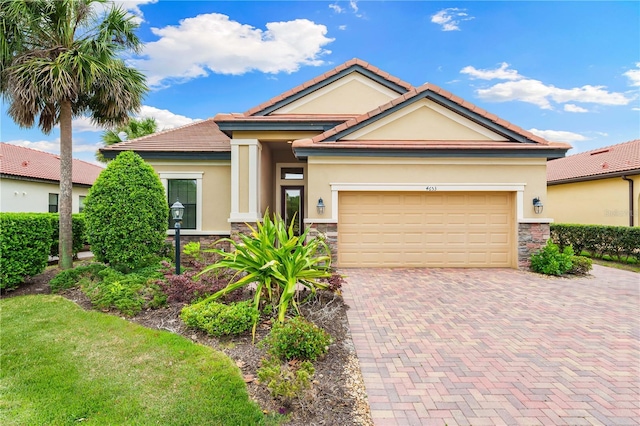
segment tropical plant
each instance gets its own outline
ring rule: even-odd
[[[126,151],[119,154],[102,172],[90,190],[85,202],[85,214],[86,232],[93,253],[98,261],[109,263],[113,266],[134,269],[144,266],[154,259],[164,248],[169,210],[164,188],[159,178],[151,166],[144,162],[140,156],[131,151]]]
[[[139,110],[143,93],[148,91],[143,73],[126,66],[119,54],[128,50],[139,51],[141,43],[134,31],[138,26],[132,16],[122,9],[114,6],[107,10],[99,6],[107,0],[15,0],[0,2],[0,87],[3,99],[8,102],[8,114],[20,127],[31,128],[37,122],[40,129],[47,135],[56,125],[60,125],[60,264],[63,269],[72,268],[72,118],[88,114],[94,123],[105,126],[116,126],[126,121],[130,113]],[[101,15],[97,10],[105,10]]]
[[[295,216],[288,227],[278,215],[272,221],[267,210],[262,221],[257,223],[255,228],[249,225],[250,235],[238,234],[239,242],[229,238],[220,240],[230,243],[234,250],[229,252],[217,249],[210,250],[219,255],[221,260],[205,268],[202,273],[221,268],[226,268],[237,271],[227,287],[207,298],[202,303],[214,300],[251,283],[256,283],[256,290],[254,298],[254,307],[260,311],[260,303],[264,301],[278,308],[278,321],[283,322],[289,306],[293,306],[299,314],[297,297],[299,284],[307,288],[315,295],[316,289],[326,289],[328,285],[317,280],[331,276],[331,256],[327,245],[320,238],[313,238],[306,242],[308,229],[299,236],[294,235]],[[256,320],[253,327],[253,332],[255,337]]]
[[[153,118],[142,118],[138,119],[130,117],[127,123],[105,131],[101,136],[101,139],[105,146],[109,146],[114,144],[152,134],[158,131],[157,121]],[[97,151],[95,155],[96,160],[107,164],[107,160],[100,151]],[[125,138],[121,138],[121,134],[127,135]]]

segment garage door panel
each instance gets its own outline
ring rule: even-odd
[[[427,266],[442,267],[471,266],[489,266],[510,267],[515,260],[513,193],[468,193],[398,192],[394,193],[380,192],[341,192],[339,196],[338,261],[341,266]]]

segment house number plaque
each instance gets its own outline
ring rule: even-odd
[[[437,187],[435,186],[427,186],[426,189],[426,191],[437,191]]]

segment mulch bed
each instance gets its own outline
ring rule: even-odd
[[[315,373],[312,390],[309,395],[288,405],[271,397],[266,387],[257,382],[256,372],[266,352],[254,344],[250,333],[230,338],[218,339],[186,327],[178,316],[183,305],[175,303],[159,309],[144,311],[135,316],[127,319],[149,328],[164,330],[179,334],[197,343],[209,346],[221,351],[233,359],[241,370],[251,396],[265,412],[287,414],[289,420],[284,424],[293,425],[372,425],[367,398],[358,363],[349,330],[346,312],[348,308],[341,297],[328,292],[319,292],[317,298],[300,307],[304,316],[330,333],[334,340],[327,355],[314,363]],[[28,279],[17,289],[6,293],[1,297],[12,297],[31,294],[50,294],[49,282],[58,271],[55,267],[50,267],[42,274]],[[70,289],[60,294],[87,309],[93,309],[88,299],[79,289]],[[261,323],[256,331],[256,344],[269,332],[269,323]],[[110,313],[121,316],[118,312]]]

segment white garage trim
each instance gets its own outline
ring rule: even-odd
[[[506,191],[507,192],[516,192],[516,219],[518,223],[526,221],[523,219],[524,203],[524,191],[526,184],[522,183],[507,184],[501,183],[330,183],[332,194],[332,206],[331,219],[326,220],[327,224],[337,222],[338,214],[338,193],[341,191],[377,191],[375,192],[386,191],[437,192],[454,192],[458,191],[471,192],[479,191],[486,192]],[[535,223],[547,223],[546,220],[534,219],[530,219]]]

